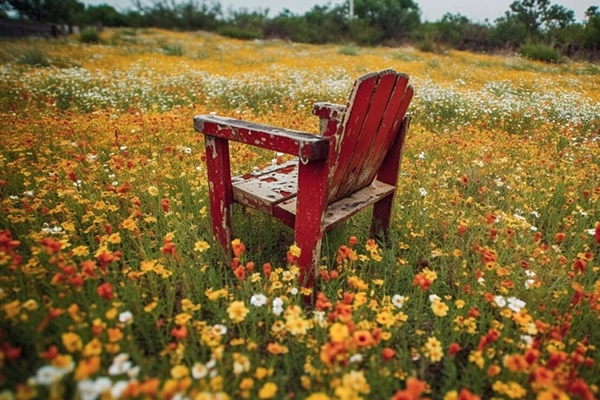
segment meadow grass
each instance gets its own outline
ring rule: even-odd
[[[40,49],[39,41],[0,41],[0,122],[3,144],[0,154],[0,398],[267,398],[358,399],[596,398],[598,387],[600,214],[600,79],[595,65],[574,63],[553,66],[513,56],[477,55],[453,51],[441,56],[412,49],[360,48],[349,58],[345,46],[314,46],[275,41],[245,42],[213,35],[147,30],[135,32],[134,40],[109,40],[131,36],[127,30],[102,32],[100,45],[85,45],[74,39],[43,43],[45,67],[19,61],[14,49]],[[413,119],[403,159],[392,231],[385,241],[368,237],[369,213],[361,213],[325,236],[314,307],[303,306],[292,232],[270,218],[241,207],[234,208],[236,267],[222,256],[211,235],[203,138],[193,130],[192,116],[209,112],[316,133],[319,121],[309,113],[315,101],[345,103],[355,77],[385,67],[409,74],[417,92],[410,109]],[[232,169],[236,175],[271,164],[278,155],[231,143]],[[177,57],[169,56],[164,43],[178,43]]]

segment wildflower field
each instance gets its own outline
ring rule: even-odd
[[[598,394],[600,379],[600,66],[580,63],[542,64],[511,56],[422,53],[410,48],[361,48],[350,46],[309,46],[277,41],[241,42],[205,33],[178,33],[156,30],[109,30],[102,33],[103,45],[83,45],[77,39],[0,41],[0,395],[0,399],[64,398],[87,399],[133,398],[416,399],[594,399]],[[392,230],[387,240],[368,237],[369,212],[360,214],[326,235],[314,307],[303,304],[304,289],[298,284],[293,232],[267,217],[240,207],[234,209],[236,266],[222,256],[211,235],[203,138],[193,130],[193,115],[214,113],[316,133],[319,121],[309,111],[315,101],[344,103],[357,76],[385,67],[409,74],[416,93],[409,111],[414,116],[404,155]],[[232,171],[237,174],[275,163],[281,155],[232,143]]]

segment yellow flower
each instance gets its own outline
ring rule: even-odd
[[[171,377],[178,380],[186,377],[189,376],[189,370],[187,366],[181,365],[177,365],[172,368],[170,372],[171,372]]]
[[[207,296],[209,300],[213,301],[222,298],[226,297],[228,294],[228,292],[225,288],[213,291],[211,287],[205,291],[205,295]]]
[[[83,354],[85,357],[94,356],[98,356],[101,354],[102,350],[102,343],[97,338],[93,338],[91,341],[86,344],[83,350]]]
[[[465,301],[460,299],[455,301],[455,305],[458,309],[462,309],[464,307],[465,303]]]
[[[193,311],[197,311],[201,309],[201,305],[199,304],[195,305],[190,299],[185,298],[181,300],[182,309],[183,311],[188,312]]]
[[[194,247],[194,251],[201,252],[203,252],[211,247],[210,246],[206,241],[201,240],[196,242]]]
[[[258,367],[255,372],[255,377],[260,380],[264,378],[269,374],[269,370],[263,367]]]
[[[137,223],[133,220],[134,219],[128,218],[124,220],[122,224],[123,228],[131,231],[135,231],[137,228]]]
[[[483,355],[481,351],[472,351],[469,355],[469,361],[475,364],[481,369],[483,369],[485,361],[483,357]]]
[[[68,332],[61,335],[63,345],[68,352],[71,353],[81,350],[83,346],[81,338],[76,333]]]
[[[260,399],[270,399],[274,397],[276,395],[278,388],[276,384],[271,382],[266,382],[263,386],[259,391],[258,395]]]
[[[289,250],[291,254],[292,255],[297,258],[300,257],[301,251],[301,249],[295,244],[293,244],[290,248]]]
[[[112,320],[113,319],[117,316],[118,312],[117,308],[113,307],[112,308],[107,311],[106,311],[105,315],[108,320]]]
[[[175,324],[181,326],[181,325],[185,325],[192,317],[189,313],[183,312],[185,313],[181,313],[175,316]]]
[[[113,233],[108,237],[107,241],[112,244],[117,244],[121,243],[121,238],[119,233]]]
[[[307,397],[306,400],[330,400],[331,398],[326,394],[322,392],[316,392],[318,393],[314,393]]]
[[[521,385],[516,382],[512,381],[505,383],[501,381],[495,381],[492,386],[492,389],[499,394],[503,394],[512,399],[519,399],[524,398],[527,392]]]
[[[251,378],[244,378],[240,383],[239,388],[242,390],[249,390],[253,388],[254,384],[254,380]]]
[[[153,196],[157,196],[159,193],[159,191],[157,187],[153,186],[149,186],[148,189],[149,194]]]
[[[151,312],[158,304],[158,302],[157,301],[153,301],[144,307],[144,311],[147,312]]]
[[[385,310],[377,314],[376,321],[380,324],[388,328],[394,325],[395,321],[394,317],[390,311]]]
[[[82,246],[80,246],[75,247],[72,251],[73,255],[78,256],[86,256],[89,254],[89,250],[87,246],[80,245]]]
[[[245,305],[243,301],[233,301],[227,309],[228,315],[229,313],[229,318],[236,322],[240,322],[244,321],[245,317],[249,313],[249,309]]]
[[[437,362],[441,360],[443,356],[443,352],[441,342],[437,338],[433,337],[429,337],[427,341],[423,347],[423,351],[426,356],[433,362]]]
[[[449,308],[444,302],[437,300],[432,303],[431,308],[434,314],[439,317],[442,317],[446,316]]]
[[[329,334],[332,342],[338,343],[343,342],[349,337],[349,330],[347,326],[338,322],[337,322],[333,324],[332,324],[329,330]]]

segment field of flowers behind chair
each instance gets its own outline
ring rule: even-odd
[[[111,30],[103,33],[104,45],[80,45],[76,40],[0,42],[0,124],[3,145],[0,154],[0,398],[203,398],[418,399],[535,398],[539,399],[596,398],[599,389],[600,245],[600,67],[588,63],[540,64],[512,56],[490,56],[453,52],[439,56],[406,49],[300,45],[284,42],[240,42],[203,33]],[[326,236],[314,309],[303,305],[294,259],[293,234],[270,219],[236,208],[235,271],[221,256],[211,236],[202,137],[193,131],[192,115],[212,112],[316,133],[317,121],[309,112],[313,101],[345,102],[354,79],[365,72],[390,68],[409,74],[417,92],[410,109],[413,119],[402,166],[393,231],[385,243],[368,238],[368,216],[359,215]],[[234,174],[277,162],[278,155],[232,145]],[[32,65],[33,54],[50,66]]]

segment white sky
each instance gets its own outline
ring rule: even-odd
[[[487,18],[492,22],[497,18],[503,15],[508,10],[510,4],[515,0],[415,0],[422,12],[421,21],[435,21],[441,18],[447,12],[454,14],[460,13],[475,22],[482,22]],[[237,9],[246,8],[251,11],[260,8],[269,8],[269,17],[274,17],[285,8],[296,14],[303,14],[315,5],[340,4],[344,0],[219,0],[225,11],[230,7]],[[597,0],[558,0],[550,3],[563,5],[568,9],[574,10],[577,21],[582,20],[585,12],[589,6],[598,5]],[[109,4],[121,11],[128,8],[134,8],[131,0],[81,0],[88,5]],[[152,5],[154,0],[141,0],[147,4]],[[167,0],[168,5],[172,0]]]

